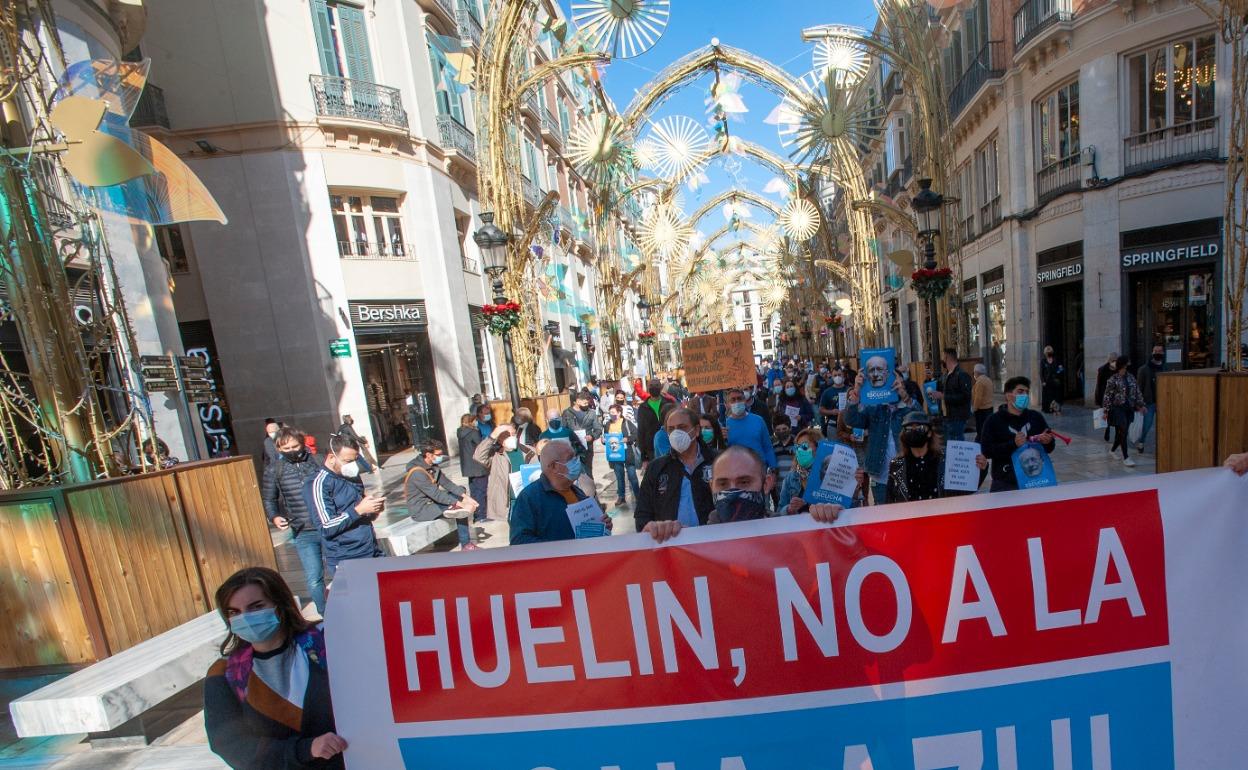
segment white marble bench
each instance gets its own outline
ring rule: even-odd
[[[11,702],[10,711],[17,735],[22,738],[83,733],[104,733],[115,729],[203,679],[209,667],[219,656],[219,646],[225,635],[225,627],[218,613],[211,612],[71,674]]]
[[[377,534],[380,540],[388,544],[389,553],[393,556],[411,555],[431,546],[443,537],[455,531],[455,523],[444,518],[440,518],[426,522],[419,522],[409,518],[405,518],[379,530]]]

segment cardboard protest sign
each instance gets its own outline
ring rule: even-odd
[[[751,333],[747,331],[739,331],[685,338],[681,339],[681,349],[684,363],[686,387],[692,392],[699,393],[736,387],[754,386],[757,382]]]
[[[1248,520],[1242,513],[1248,482],[1227,469],[1205,470],[849,510],[831,527],[800,515],[686,529],[663,546],[642,534],[494,549],[343,562],[330,595],[326,628],[336,730],[348,743],[347,770],[602,770],[779,770],[897,768],[1230,770],[1248,757],[1245,672]]]
[[[1029,489],[1056,486],[1058,482],[1050,457],[1041,444],[1033,442],[1029,442],[1016,449],[1012,455],[1012,462],[1019,489]]]
[[[852,506],[857,484],[855,473],[858,468],[857,458],[853,449],[839,442],[824,440],[819,443],[803,497],[806,502],[813,505],[822,503],[839,504],[847,508]]]
[[[894,348],[879,348],[860,351],[860,367],[864,380],[860,394],[860,404],[865,407],[898,402],[899,398],[892,386],[896,378],[895,365],[896,357]]]
[[[945,444],[945,463],[943,485],[946,491],[976,492],[979,488],[981,475],[975,459],[981,453],[981,446],[976,442],[952,440]]]

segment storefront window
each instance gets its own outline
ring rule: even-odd
[[[1213,367],[1218,362],[1215,342],[1216,328],[1212,300],[1216,285],[1216,275],[1210,268],[1200,268],[1187,274],[1143,275],[1136,279],[1136,330],[1133,360],[1143,360],[1146,351],[1154,345],[1163,345],[1168,366],[1188,369]]]

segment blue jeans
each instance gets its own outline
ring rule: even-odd
[[[626,499],[625,480],[626,474],[628,483],[635,497],[639,494],[639,484],[636,467],[622,461],[610,462],[610,465],[615,474],[618,499],[622,501]]]
[[[458,541],[460,546],[465,545],[472,541],[471,528],[471,518],[455,519],[456,524]]]
[[[887,480],[882,481],[872,479],[872,505],[880,505],[885,504],[886,500]]]
[[[319,613],[323,616],[325,609],[325,594],[324,567],[322,553],[322,543],[319,531],[311,528],[291,537],[306,578],[309,598],[313,601]]]
[[[946,442],[953,440],[962,441],[965,439],[966,420],[957,420],[946,418],[944,421],[944,438]]]
[[[1145,443],[1148,435],[1155,422],[1156,414],[1156,404],[1146,405],[1146,411],[1143,417],[1143,425],[1139,441],[1141,445]]]
[[[483,521],[487,519],[488,501],[488,493],[489,475],[485,476],[473,477],[468,479],[469,483],[469,493],[471,498],[478,503],[478,508],[476,514],[471,518],[476,521]],[[467,541],[461,540],[461,544]]]

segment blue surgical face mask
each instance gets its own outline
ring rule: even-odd
[[[231,631],[241,639],[251,644],[260,643],[272,638],[280,629],[280,622],[275,608],[270,607],[239,614],[231,618],[229,622]]]
[[[1019,394],[1014,397],[1013,403],[1015,407],[1020,410],[1023,410],[1027,408],[1029,404],[1029,394]]]
[[[747,405],[743,402],[738,402],[730,405],[729,409],[731,414],[735,417],[739,417],[744,416],[747,410]]]
[[[791,397],[796,395],[796,388],[791,386],[785,388],[785,394]]]
[[[581,460],[575,457],[566,462],[566,469],[565,477],[570,481],[575,482],[582,475],[583,471]]]

